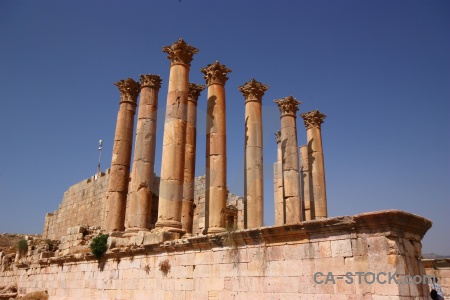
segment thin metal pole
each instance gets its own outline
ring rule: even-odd
[[[98,168],[97,173],[99,174],[101,169],[100,168],[101,159],[102,149],[102,140],[99,140],[99,149],[98,147],[99,153]]]

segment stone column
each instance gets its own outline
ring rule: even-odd
[[[311,176],[309,170],[308,150],[307,145],[304,145],[299,147],[300,153],[300,157],[301,189],[301,197],[303,205],[303,220],[314,220],[314,205],[312,197],[311,198],[310,187],[311,182],[310,179]]]
[[[112,158],[111,168],[107,196],[105,204],[105,215],[104,228],[107,232],[124,230],[124,224],[127,194],[128,190],[130,166],[132,147],[134,120],[136,106],[136,101],[140,87],[139,83],[130,78],[129,79],[120,81],[114,84],[119,88],[121,95],[120,105],[117,119]]]
[[[193,208],[194,194],[195,174],[196,152],[196,135],[197,113],[197,101],[200,94],[205,88],[205,85],[200,85],[192,83],[189,83],[187,114],[186,136],[185,153],[184,183],[183,188],[183,196],[181,222],[183,231],[185,231],[187,235],[192,235],[193,219]]]
[[[130,189],[128,197],[126,219],[125,223],[126,231],[136,232],[142,230],[147,230],[151,229],[151,222],[152,198],[153,194],[152,192],[154,176],[154,169],[157,119],[158,93],[161,86],[161,79],[159,75],[153,75],[149,74],[140,76],[140,95],[134,152],[134,158],[131,178]]]
[[[249,229],[263,226],[264,207],[263,192],[263,152],[262,148],[263,144],[262,125],[262,110],[261,112],[262,97],[269,86],[256,81],[252,78],[250,81],[238,88],[242,92],[245,99],[245,180],[244,184],[246,209],[245,210],[245,228]]]
[[[309,166],[311,177],[312,197],[314,204],[315,219],[320,219],[327,218],[327,208],[326,191],[325,174],[321,132],[321,125],[326,116],[317,110],[301,114],[307,131],[307,142]]]
[[[225,82],[229,79],[225,75],[232,71],[217,61],[213,64],[210,64],[205,68],[200,69],[204,73],[208,89],[207,115],[206,134],[206,174],[205,215],[207,233],[212,234],[225,231],[225,213],[227,193],[226,174],[226,119]]]
[[[199,51],[185,42],[181,39],[170,46],[163,47],[163,52],[169,53],[167,57],[171,62],[168,91],[164,130],[161,171],[158,212],[158,220],[155,227],[165,228],[164,231],[182,231],[181,218],[181,213],[183,194],[185,149],[186,133],[187,103],[190,64],[194,54]]]
[[[301,211],[300,190],[299,173],[298,150],[296,122],[296,113],[298,110],[298,105],[302,103],[291,96],[289,96],[275,101],[278,105],[281,115],[281,139],[282,161],[283,183],[284,191],[285,213],[286,224],[294,224],[301,221]]]
[[[275,222],[275,226],[280,226],[285,224],[285,216],[284,212],[285,212],[284,204],[283,181],[282,162],[281,139],[281,130],[274,134],[276,139],[277,145],[277,161],[274,165],[274,200]]]

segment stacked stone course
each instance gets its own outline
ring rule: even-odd
[[[65,192],[61,203],[58,209],[52,213],[47,213],[44,226],[43,237],[53,240],[59,240],[68,233],[66,229],[80,225],[91,226],[96,226],[103,224],[105,200],[110,174],[109,169],[105,172],[82,181],[72,186]],[[205,227],[205,221],[204,217],[205,213],[205,176],[195,177],[194,192],[193,235],[199,235]],[[237,228],[243,228],[243,198],[229,193],[227,199],[227,206],[235,206],[237,210],[238,221]],[[153,194],[152,217],[153,224],[156,222],[158,205],[158,194]],[[159,186],[159,177],[155,177],[153,190],[158,192]]]
[[[98,225],[103,223],[104,214],[103,213],[105,208],[104,203],[109,181],[110,171],[109,169],[104,173],[100,173],[82,181],[72,186],[65,192],[61,203],[55,212],[46,214],[43,235],[46,239],[59,240],[66,232],[68,228],[82,224]]]
[[[13,269],[0,273],[0,286],[17,283],[19,295],[46,289],[51,299],[212,299],[355,299],[385,300],[396,299],[408,300],[428,298],[428,286],[424,284],[390,284],[358,282],[357,276],[352,283],[346,283],[336,276],[345,276],[346,272],[396,273],[400,281],[406,276],[424,275],[425,271],[420,259],[422,237],[431,226],[430,221],[421,217],[396,210],[304,222],[299,224],[249,229],[209,236],[200,236],[177,240],[162,236],[170,232],[162,232],[159,240],[138,240],[139,235],[128,239],[128,243],[140,243],[140,247],[125,251],[123,247],[125,241],[110,246],[101,269],[92,254],[69,254],[62,257],[53,257],[35,260],[28,264],[18,264]],[[324,283],[325,276],[313,277],[319,272],[335,276],[335,282]],[[171,269],[165,273],[161,268],[162,261]],[[77,235],[76,227],[71,233]],[[148,232],[148,237],[155,237]]]

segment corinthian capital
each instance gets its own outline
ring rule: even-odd
[[[184,64],[190,66],[190,64],[193,59],[193,55],[197,53],[198,53],[198,49],[189,45],[184,40],[180,38],[178,41],[169,46],[166,46],[162,48],[163,52],[167,53],[168,54],[167,58],[171,60],[171,65],[178,64]]]
[[[139,93],[140,88],[140,84],[132,79],[130,78],[129,78],[125,80],[121,80],[118,82],[114,83],[118,88],[121,94],[121,102],[126,101],[130,101],[136,103],[136,100]]]
[[[298,110],[298,105],[302,103],[301,102],[291,96],[290,96],[276,100],[273,101],[278,104],[278,107],[282,115],[295,115]]]
[[[321,113],[317,110],[313,110],[315,111],[307,112],[299,115],[303,118],[305,126],[307,129],[311,128],[316,127],[320,128],[323,121],[326,117],[327,116]]]
[[[159,75],[154,75],[150,74],[142,75],[141,73],[140,78],[140,88],[146,87],[150,87],[155,89],[158,90],[160,89],[162,80]]]
[[[196,103],[200,94],[205,88],[206,86],[193,83],[189,83],[188,88],[188,100]]]
[[[202,71],[205,75],[204,77],[208,86],[214,84],[226,85],[225,84],[225,82],[229,79],[226,76],[227,73],[232,72],[232,70],[227,68],[226,67],[226,66],[221,64],[217,61],[213,64],[208,64],[206,68],[201,68],[201,73]]]
[[[243,85],[238,87],[238,89],[244,96],[247,101],[251,101],[255,100],[260,102],[262,101],[262,97],[267,89],[269,88],[269,86],[257,81],[252,78],[251,80]]]

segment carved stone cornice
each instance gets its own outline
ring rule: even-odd
[[[121,102],[131,102],[135,104],[136,104],[136,100],[140,90],[140,83],[137,82],[130,78],[129,78],[125,80],[121,80],[118,82],[114,83],[118,88],[121,94]]]
[[[246,100],[246,102],[249,101],[256,101],[260,102],[262,101],[262,97],[267,89],[269,88],[269,86],[257,81],[252,78],[251,80],[243,85],[238,87],[238,89],[244,96]]]
[[[290,96],[276,100],[273,101],[278,104],[278,107],[282,115],[294,115],[295,117],[297,110],[298,112],[298,107],[302,102],[299,101],[291,96]]]
[[[226,66],[221,64],[217,61],[216,62],[212,64],[208,64],[207,67],[199,69],[206,75],[204,77],[208,86],[214,84],[226,85],[225,84],[225,82],[229,79],[226,76],[227,73],[232,72],[232,70],[227,68]]]
[[[157,90],[159,90],[160,89],[162,80],[159,75],[154,75],[150,74],[142,75],[141,73],[140,78],[140,88],[147,87],[153,88]]]
[[[277,144],[281,142],[281,131],[277,131],[275,134],[275,137]]]
[[[180,38],[178,41],[169,46],[162,47],[162,51],[168,54],[167,58],[171,60],[171,65],[180,64],[184,64],[190,66],[190,64],[193,59],[194,54],[198,53],[198,49],[189,45],[184,40]]]
[[[327,116],[321,113],[317,110],[313,110],[315,111],[307,112],[299,115],[303,118],[305,127],[308,129],[315,127],[318,127],[320,130],[321,125],[326,117]]]
[[[189,83],[188,88],[188,101],[192,101],[196,103],[197,103],[198,98],[200,95],[200,94],[206,87],[205,85],[201,85],[193,83]]]

